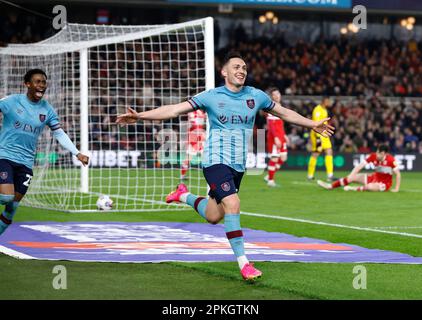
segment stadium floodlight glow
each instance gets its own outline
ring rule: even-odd
[[[355,33],[359,32],[359,28],[354,24],[353,23],[349,23],[347,27],[348,30],[354,33]]]
[[[274,17],[272,20],[273,25],[274,24],[277,24],[279,22],[278,17]]]
[[[411,25],[410,23],[406,25],[406,29],[410,31],[413,30],[414,27],[412,23]]]
[[[413,25],[413,23],[414,25],[416,21],[414,17],[408,17],[407,20],[408,23]]]
[[[269,12],[266,12],[265,16],[268,20],[272,20],[273,19],[275,15],[274,14],[272,11],[267,11]]]
[[[262,14],[259,18],[259,22],[262,24],[266,22],[266,17],[263,15]]]
[[[50,130],[45,130],[39,140],[37,151],[38,155],[34,165],[34,176],[29,191],[24,199],[24,206],[71,212],[84,212],[97,211],[96,202],[100,194],[108,195],[114,200],[113,211],[152,211],[187,210],[186,206],[167,205],[163,200],[173,187],[180,183],[179,177],[180,163],[186,158],[186,149],[182,148],[187,138],[188,117],[182,116],[165,123],[140,123],[136,126],[119,127],[114,124],[115,115],[125,112],[127,106],[132,106],[139,112],[162,105],[179,103],[203,91],[214,88],[214,57],[213,18],[206,18],[177,24],[128,26],[75,24],[69,23],[58,33],[41,42],[29,44],[12,44],[0,50],[1,82],[0,97],[23,92],[22,77],[29,68],[42,67],[48,75],[49,88],[46,93],[46,98],[56,110],[69,137],[79,146],[81,152],[90,156],[90,165],[82,169],[69,152],[64,151],[52,136]],[[189,174],[189,189],[196,194],[206,194],[207,186],[199,169],[199,157],[196,157]],[[165,141],[170,141],[175,150],[160,152]],[[53,161],[45,161],[54,155]]]
[[[340,29],[340,33],[344,35],[347,34],[348,31],[346,27],[344,27]]]
[[[406,19],[402,19],[400,23],[402,27],[406,27],[408,24],[407,20]]]

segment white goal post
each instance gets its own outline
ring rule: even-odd
[[[56,142],[47,128],[39,139],[34,170],[34,176],[28,193],[24,199],[24,205],[47,209],[74,212],[96,211],[96,200],[100,194],[109,195],[114,201],[113,210],[122,211],[181,210],[187,208],[179,205],[169,205],[164,202],[164,197],[180,183],[179,176],[180,163],[186,156],[187,116],[163,122],[146,121],[133,126],[118,127],[114,123],[117,114],[125,112],[127,107],[134,107],[138,112],[162,105],[181,102],[200,92],[214,87],[214,55],[213,18],[208,18],[168,25],[125,26],[68,24],[59,32],[46,40],[32,44],[12,44],[0,50],[1,81],[0,98],[11,94],[24,93],[23,76],[30,68],[41,68],[47,73],[49,86],[45,98],[57,111],[63,128],[82,153],[90,155],[90,166],[84,167]],[[186,183],[193,193],[205,195],[207,188],[200,169],[200,154],[193,158]]]

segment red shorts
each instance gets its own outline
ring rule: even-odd
[[[392,184],[392,180],[390,179],[388,180],[382,177],[380,177],[376,174],[378,173],[374,173],[370,175],[367,175],[366,182],[367,184],[372,183],[378,183],[383,184],[381,192],[382,191],[387,191],[391,188]]]
[[[274,140],[275,140],[275,137],[271,135],[267,135],[267,152],[274,156],[280,156],[281,153],[287,153],[287,144],[284,138],[277,137],[281,140],[281,143],[282,147],[280,148],[277,147]]]

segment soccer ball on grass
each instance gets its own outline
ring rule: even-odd
[[[98,199],[96,203],[98,210],[111,210],[113,205],[113,200],[107,195],[101,195]]]

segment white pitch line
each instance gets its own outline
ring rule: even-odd
[[[422,226],[386,226],[382,227],[373,227],[371,228],[378,229],[422,229]]]
[[[318,186],[315,181],[292,181],[291,184],[304,186],[313,187]],[[418,193],[422,193],[422,190],[420,189],[400,189],[400,192]]]
[[[317,186],[316,182],[312,181],[292,181],[291,183],[295,185],[309,186],[313,187],[317,187],[318,185]]]
[[[270,215],[257,213],[243,212],[242,210],[241,214],[251,216],[266,218],[271,218],[281,220],[291,221],[305,223],[318,225],[322,225],[336,227],[340,228],[357,230],[364,231],[368,231],[373,232],[390,234],[418,238],[422,238],[422,235],[409,233],[390,231],[378,229],[364,227],[350,226],[346,225],[329,223],[317,221],[287,217]]]
[[[14,250],[0,245],[0,253],[3,253],[12,257],[20,259],[36,259],[33,257],[20,252]]]

